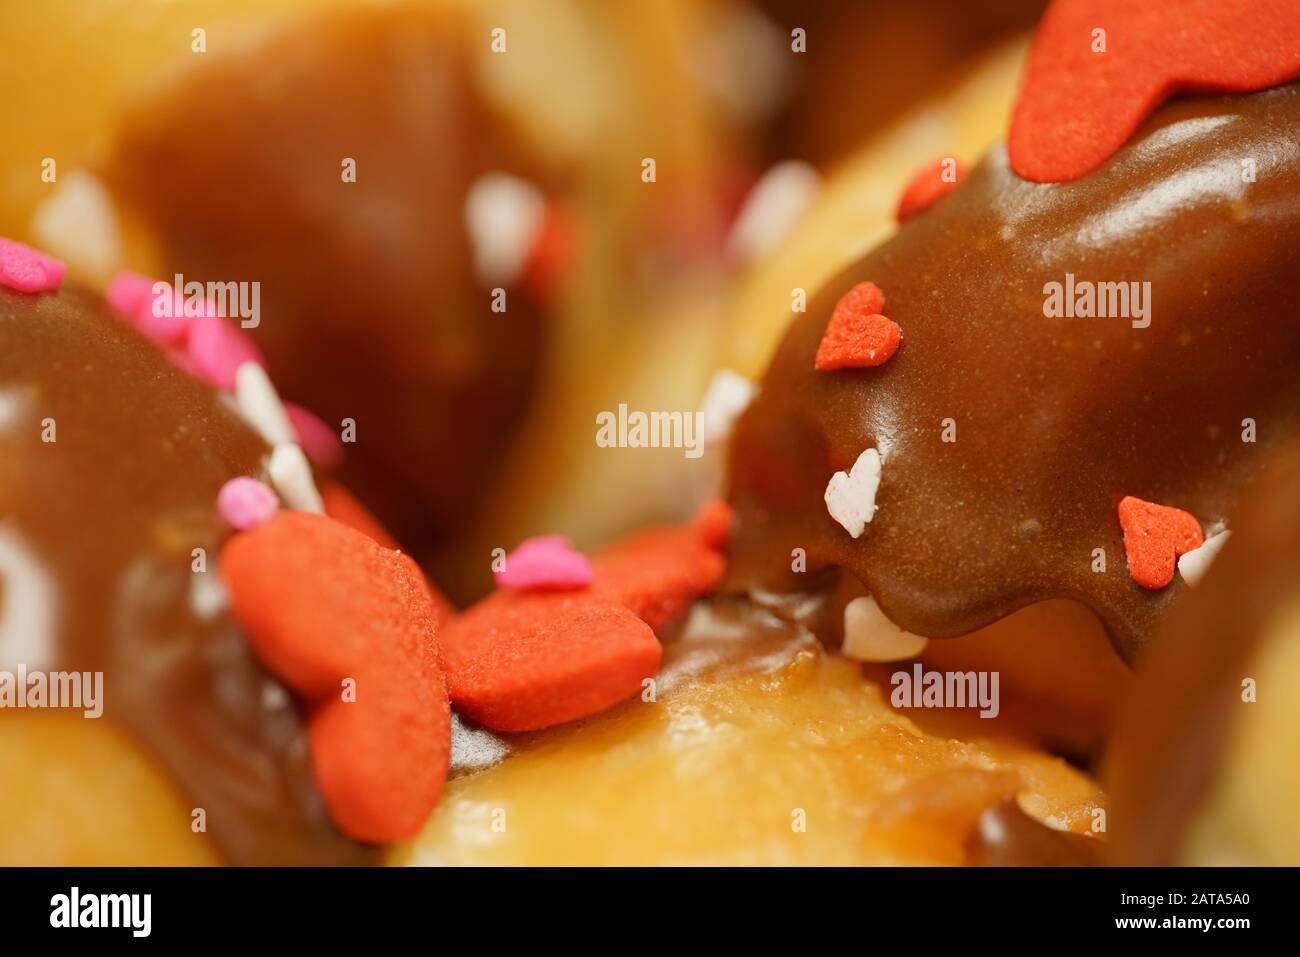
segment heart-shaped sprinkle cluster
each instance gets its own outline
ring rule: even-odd
[[[450,710],[436,644],[442,600],[433,594],[415,563],[401,553],[381,547],[365,535],[325,516],[283,511],[261,526],[233,535],[220,552],[220,568],[236,615],[255,653],[269,670],[306,701],[307,734],[315,780],[332,818],[343,832],[358,840],[380,843],[412,837],[435,806],[447,774],[450,749]]]
[[[169,284],[124,270],[112,280],[104,298],[119,318],[159,345],[178,368],[222,391],[233,394],[238,413],[273,449],[266,468],[279,496],[289,508],[322,513],[323,507],[308,458],[326,467],[339,464],[343,451],[342,441],[324,422],[303,407],[283,402],[271,382],[262,353],[250,337],[237,323],[221,315],[214,302],[192,303]],[[265,521],[273,512],[266,497],[252,491],[252,485],[229,482],[218,501],[218,512],[236,528],[247,528]]]
[[[884,295],[874,283],[864,282],[855,286],[838,301],[817,351],[814,365],[818,370],[826,372],[843,369],[879,366],[891,358],[901,342],[901,330],[897,324],[882,314],[885,304]]]
[[[507,732],[534,730],[592,715],[642,691],[643,683],[654,675],[663,652],[655,633],[682,615],[693,600],[714,589],[726,566],[722,552],[731,518],[725,503],[713,502],[703,508],[691,524],[650,529],[622,540],[591,558],[592,580],[587,588],[568,591],[498,590],[446,624],[439,640],[449,693],[458,710],[486,727]]]
[[[265,368],[265,358],[250,337],[234,321],[220,316],[215,303],[191,304],[170,285],[133,272],[123,271],[112,280],[105,294],[106,301],[121,319],[164,348],[178,365],[222,391],[233,392],[236,387],[238,369],[249,361]]]

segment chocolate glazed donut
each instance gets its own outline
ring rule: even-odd
[[[259,665],[228,609],[194,602],[200,577],[218,575],[213,559],[228,530],[216,515],[216,492],[238,474],[265,478],[266,445],[208,386],[172,365],[156,347],[110,315],[96,296],[67,286],[57,294],[28,295],[0,287],[0,390],[15,407],[0,434],[0,528],[49,584],[48,634],[21,634],[25,660],[0,662],[1,667],[104,672],[103,719],[125,727],[166,768],[194,806],[205,810],[207,830],[227,862],[239,864],[357,864],[375,861],[375,849],[347,840],[331,823],[314,785],[299,710],[285,688]],[[208,563],[202,575],[193,571],[194,549],[204,549]],[[54,419],[54,443],[42,442],[42,421]]]
[[[1145,590],[1129,578],[1116,506],[1126,494],[1190,511],[1205,528],[1229,515],[1256,476],[1269,448],[1300,430],[1300,325],[1291,314],[1300,295],[1300,85],[1250,95],[1180,100],[1165,107],[1101,169],[1075,182],[1042,185],[1022,181],[1009,169],[1004,149],[995,149],[953,194],[912,221],[815,295],[806,314],[796,316],[733,440],[729,496],[736,509],[729,587],[735,590],[808,591],[811,574],[836,565],[858,576],[897,625],[930,638],[962,635],[1039,599],[1076,598],[1097,612],[1121,654],[1131,660],[1186,586],[1179,580],[1159,591]],[[878,284],[904,338],[896,356],[879,368],[824,373],[814,369],[814,356],[835,304],[855,283]],[[1050,318],[1044,313],[1048,283],[1067,283],[1067,273],[1078,283],[1150,283],[1146,318]],[[828,479],[873,446],[884,459],[875,518],[856,541],[828,515],[823,498]],[[808,575],[791,572],[791,551],[806,549]],[[1258,442],[1242,441],[1244,419],[1256,420]],[[1098,548],[1105,550],[1105,571],[1094,571]]]

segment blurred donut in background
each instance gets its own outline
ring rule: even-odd
[[[759,0],[753,5],[785,38],[802,29],[807,53],[795,58],[786,95],[764,123],[760,143],[772,158],[798,158],[827,169],[913,108],[909,105],[949,92],[957,72],[989,48],[1032,28],[1047,5],[1046,0],[998,0],[975,4],[936,0],[901,3],[879,0],[845,3],[834,0]]]
[[[43,39],[4,68],[35,80],[44,98],[11,130],[5,225],[68,258],[73,276],[103,288],[122,267],[153,276],[260,283],[263,321],[251,330],[285,396],[313,410],[348,444],[339,471],[410,549],[429,559],[451,551],[491,494],[507,452],[537,402],[539,386],[563,393],[579,354],[578,381],[628,323],[601,321],[598,332],[562,306],[570,295],[603,317],[628,315],[650,287],[632,281],[656,262],[689,261],[671,247],[699,231],[716,231],[711,123],[692,88],[638,52],[648,33],[662,50],[688,31],[692,4],[550,5],[544,15],[528,4],[376,4],[325,2],[276,6],[187,4],[150,8],[105,24],[102,9],[53,5],[29,26]],[[101,61],[62,62],[41,44],[53,40],[65,51],[78,36],[97,49],[115,43],[136,53],[105,76]],[[635,183],[647,155],[668,170],[665,205],[616,181],[623,171]],[[682,220],[655,221],[644,245],[609,243],[663,207],[685,210]],[[576,246],[581,235],[596,237],[603,252],[583,258]],[[50,182],[28,175],[51,152]],[[607,88],[585,82],[594,73],[610,78]]]
[[[486,473],[516,430],[536,386],[545,326],[540,295],[524,292],[524,277],[547,214],[537,165],[518,129],[487,100],[474,73],[470,23],[456,14],[389,7],[332,12],[278,29],[244,49],[210,52],[164,88],[127,111],[102,177],[115,199],[147,228],[159,251],[158,275],[256,278],[261,284],[264,321],[251,331],[286,397],[309,407],[337,431],[354,422],[339,473],[411,548],[457,533],[474,516]],[[207,135],[177,136],[181,129],[205,130]]]

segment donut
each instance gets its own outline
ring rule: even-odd
[[[735,166],[757,131],[731,129],[682,57],[648,66],[720,14],[683,0],[602,14],[557,5],[571,36],[604,37],[626,62],[597,66],[524,12],[489,30],[488,11],[342,3],[255,25],[125,101],[86,110],[113,131],[31,221],[0,245],[0,771],[25,783],[0,799],[0,862],[20,864],[453,865],[1030,865],[1292,864],[1300,855],[1292,815],[1300,428],[1295,250],[1300,247],[1300,26],[1282,0],[1183,0],[1160,4],[1056,0],[1030,40],[995,47],[950,93],[869,139],[828,176],[794,163],[757,177]],[[622,91],[557,94],[553,113],[533,87],[554,76],[557,88],[624,76]],[[1112,35],[1142,38],[1142,56],[1089,30],[1099,7]],[[663,89],[640,137],[632,107]],[[676,111],[683,133],[655,155]],[[526,54],[484,67],[509,42]],[[190,122],[225,138],[177,136]]]
[[[263,667],[233,616],[217,564],[221,546],[233,530],[218,511],[217,500],[226,483],[239,477],[269,485],[270,445],[211,386],[183,369],[90,291],[70,285],[34,294],[0,286],[0,388],[3,404],[0,547],[5,583],[0,595],[0,647],[5,763],[32,788],[7,789],[0,857],[12,864],[231,863],[357,864],[375,859],[375,849],[345,837],[333,824],[314,785],[302,718],[292,692]],[[27,695],[47,673],[85,676],[81,712],[37,709]]]

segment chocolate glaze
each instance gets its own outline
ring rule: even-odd
[[[1008,799],[990,807],[980,816],[977,829],[966,842],[966,862],[967,866],[1023,866],[1044,867],[1067,866],[1091,866],[1097,863],[1102,844],[1101,840],[1070,832],[1055,830],[1040,823],[1024,813],[1014,799]]]
[[[482,101],[472,69],[470,28],[454,15],[406,8],[370,9],[315,15],[244,49],[215,51],[127,113],[106,178],[117,195],[156,232],[166,271],[201,281],[261,281],[263,322],[251,335],[265,351],[278,389],[334,424],[349,416],[357,422],[357,444],[350,446],[341,476],[409,550],[468,525],[485,478],[525,410],[538,371],[541,317],[520,290],[510,289],[505,313],[491,312],[491,290],[475,281],[463,213],[467,190],[482,173],[496,169],[536,178],[511,130]],[[357,160],[356,183],[341,182],[343,158]]]
[[[205,618],[191,609],[192,548],[206,549],[209,576],[216,576],[215,556],[228,531],[216,516],[215,497],[223,482],[237,475],[263,476],[267,447],[208,387],[175,368],[155,347],[111,317],[96,296],[67,286],[59,294],[28,295],[0,288],[0,390],[13,411],[0,426],[0,529],[20,540],[54,588],[53,634],[22,636],[37,660],[0,662],[6,668],[103,671],[104,719],[122,723],[167,768],[194,806],[206,809],[208,832],[228,862],[242,864],[365,863],[375,851],[346,839],[333,828],[315,791],[298,709],[283,687],[258,664],[227,609]],[[42,419],[56,420],[56,442],[42,443]]]
[[[1119,714],[1102,776],[1112,796],[1110,862],[1127,865],[1179,865],[1185,836],[1204,799],[1211,796],[1236,717],[1243,709],[1241,684],[1280,610],[1300,599],[1300,445],[1290,445],[1275,458],[1247,503],[1231,517],[1232,538],[1226,543],[1203,581],[1175,608],[1140,665],[1134,685]],[[1273,682],[1271,694],[1297,693]]]
[[[806,315],[796,316],[733,439],[729,496],[736,509],[729,588],[800,591],[820,568],[839,565],[857,575],[899,626],[933,638],[965,634],[1026,604],[1052,597],[1077,598],[1097,612],[1123,655],[1132,658],[1185,587],[1179,580],[1159,592],[1143,590],[1128,577],[1116,505],[1125,494],[1186,509],[1206,525],[1225,518],[1254,479],[1267,450],[1300,427],[1300,327],[1292,315],[1300,290],[1300,86],[1245,96],[1180,100],[1166,107],[1102,169],[1073,183],[1040,185],[1019,180],[1009,169],[1003,148],[994,149],[958,190],[815,293]],[[854,283],[879,284],[904,337],[898,353],[879,369],[815,372],[813,358],[835,303]],[[1045,318],[1044,284],[1065,281],[1067,271],[1083,282],[1151,282],[1152,323],[1136,330],[1126,318]],[[871,446],[885,459],[875,518],[857,541],[830,518],[822,497],[828,480]],[[791,549],[805,548],[809,575],[791,572]],[[1258,421],[1258,444],[1241,442],[1242,419]],[[1092,572],[1092,550],[1106,549],[1107,572]],[[1243,182],[1242,159],[1255,160],[1258,181]],[[941,441],[946,418],[956,420],[957,442]]]

